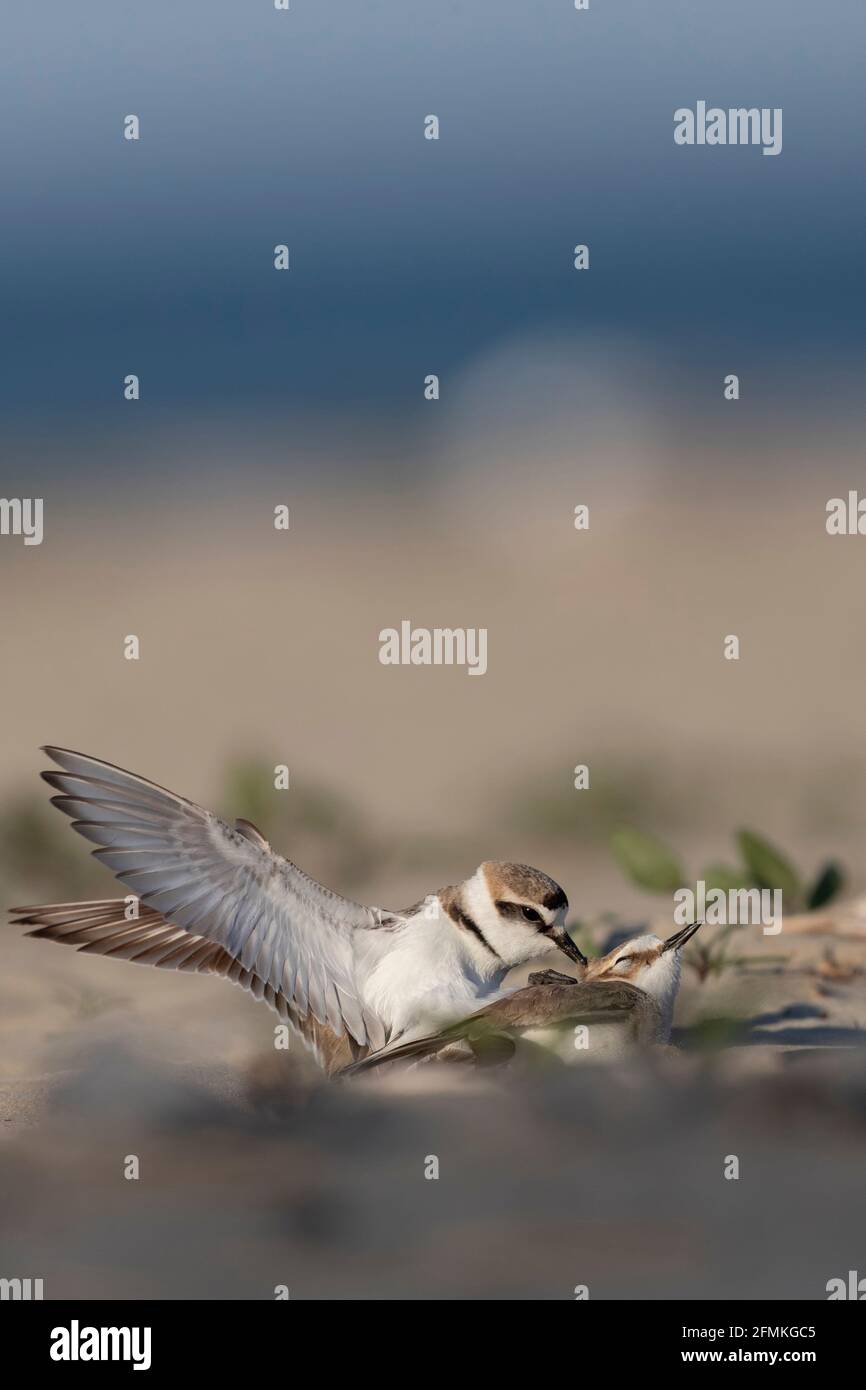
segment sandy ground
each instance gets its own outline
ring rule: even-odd
[[[866,1220],[860,1196],[866,1134],[866,940],[834,941],[815,934],[771,940],[783,962],[760,963],[768,944],[744,929],[743,963],[702,984],[687,970],[677,1013],[677,1050],[636,1059],[634,1065],[542,1068],[537,1075],[443,1075],[435,1070],[351,1086],[324,1083],[302,1052],[275,1053],[270,1013],[221,981],[183,977],[91,958],[25,940],[7,941],[0,1005],[5,1080],[0,1087],[3,1268],[45,1278],[47,1297],[269,1298],[284,1283],[294,1298],[571,1298],[576,1284],[588,1284],[591,1298],[822,1298],[827,1280],[861,1264]],[[137,1182],[122,1177],[130,1154],[141,1163]],[[723,1177],[732,1154],[740,1160],[739,1180]],[[440,1165],[437,1181],[423,1176],[433,1155]]]

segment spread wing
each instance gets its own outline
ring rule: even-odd
[[[290,1017],[314,1020],[339,1038],[346,1034],[361,1047],[382,1047],[387,1035],[381,1019],[365,1004],[357,978],[358,935],[377,928],[386,914],[338,896],[275,853],[253,826],[241,821],[235,829],[198,805],[107,762],[55,747],[43,749],[62,770],[41,774],[58,793],[51,801],[73,819],[73,828],[99,847],[93,852],[149,910],[144,921],[125,922],[108,903],[88,919],[86,904],[75,921],[44,917],[38,920],[62,941],[64,925],[85,932],[83,949],[174,968],[215,969],[236,979],[275,1005],[282,1001]]]
[[[481,1060],[497,1053],[506,1061],[514,1050],[498,1044],[528,1029],[580,1023],[593,1024],[626,1019],[654,1007],[643,992],[624,981],[596,981],[580,982],[575,980],[568,984],[536,984],[517,990],[436,1034],[386,1047],[346,1067],[340,1075],[349,1076],[394,1061],[412,1061],[435,1057],[460,1044],[468,1044]]]

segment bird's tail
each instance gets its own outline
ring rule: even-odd
[[[303,1030],[305,1020],[299,1020],[286,998],[216,943],[172,925],[160,913],[132,898],[122,898],[18,907],[9,910],[12,924],[30,928],[26,935],[70,946],[82,952],[101,955],[167,969],[220,975],[250,992],[256,1000],[263,1000],[283,1018]],[[126,915],[133,911],[138,913],[133,919]]]
[[[443,1047],[443,1039],[441,1033],[384,1048],[360,1060],[341,1070],[340,1077],[350,1077],[393,1061],[417,1060]]]
[[[487,1024],[483,1015],[473,1016],[438,1033],[387,1046],[350,1065],[340,1072],[340,1076],[353,1076],[394,1061],[420,1061],[427,1057],[437,1056],[442,1060],[468,1062],[474,1061],[476,1065],[498,1065],[511,1059],[517,1049],[514,1040],[507,1032]]]
[[[213,966],[220,947],[170,924],[156,911],[133,899],[121,898],[24,906],[9,909],[12,925],[29,928],[26,935],[71,946],[83,952],[111,956],[166,968],[209,971]]]

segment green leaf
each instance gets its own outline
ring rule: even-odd
[[[621,828],[613,833],[610,840],[611,850],[619,865],[633,882],[646,889],[660,893],[672,892],[683,885],[684,879],[678,860],[665,845],[653,837],[630,828]]]
[[[706,886],[707,891],[714,890],[720,890],[725,893],[753,886],[750,877],[741,871],[719,864],[712,864],[705,868],[700,876]]]
[[[821,869],[808,893],[806,904],[808,909],[812,910],[822,907],[836,897],[844,885],[845,881],[844,869],[835,861],[829,861]]]
[[[740,830],[736,836],[744,862],[750,874],[761,889],[781,889],[786,908],[790,908],[802,893],[802,885],[796,872],[788,860],[765,840],[749,830]]]

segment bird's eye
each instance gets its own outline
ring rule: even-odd
[[[542,919],[539,913],[534,909],[527,906],[522,906],[522,913],[524,917],[528,922],[536,923],[541,923]]]
[[[615,966],[619,966],[624,964],[628,964],[631,958],[631,957],[627,955],[623,955],[617,959],[614,963]]]

